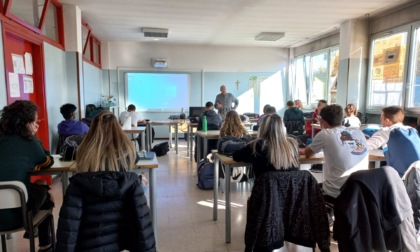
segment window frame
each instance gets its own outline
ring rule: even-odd
[[[405,88],[406,94],[405,101],[403,105],[406,111],[415,114],[420,114],[420,107],[413,106],[409,106],[410,101],[415,97],[413,97],[414,93],[413,90],[415,82],[414,77],[415,79],[415,74],[414,67],[416,62],[415,56],[416,50],[415,46],[416,40],[417,31],[420,36],[420,20],[410,25],[411,30],[410,33],[410,37],[409,50],[407,53],[408,57],[407,72],[407,79]],[[416,52],[420,55],[420,49]],[[419,64],[417,67],[420,67],[420,61]],[[420,39],[418,44],[420,45]]]

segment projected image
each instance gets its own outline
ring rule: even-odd
[[[179,111],[183,108],[185,109],[189,107],[189,86],[190,78],[189,74],[175,73],[127,73],[127,104],[134,104],[139,111]]]

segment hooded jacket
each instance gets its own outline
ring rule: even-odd
[[[219,130],[221,126],[222,122],[222,119],[220,115],[218,114],[213,110],[207,110],[203,112],[199,119],[197,127],[197,130],[201,131],[202,129],[203,116],[206,116],[207,123],[208,127],[207,126],[208,130]]]
[[[63,135],[85,135],[89,131],[89,127],[84,123],[80,121],[74,120],[65,120],[60,123],[59,123],[57,127],[58,129],[58,134]]]
[[[91,172],[77,174],[71,178],[59,215],[56,247],[57,251],[120,251],[124,250],[135,251],[156,251],[154,234],[146,199],[138,178],[136,174],[131,172]]]

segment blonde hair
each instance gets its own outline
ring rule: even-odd
[[[240,118],[238,114],[235,110],[230,110],[226,115],[226,116],[222,124],[220,131],[220,137],[229,136],[240,137],[244,135],[247,135],[248,133]]]
[[[277,114],[269,114],[264,116],[264,117],[258,131],[258,139],[263,139],[263,146],[262,144],[263,151],[266,147],[268,151],[268,155],[267,157],[270,163],[277,169],[287,169],[290,167],[299,167],[299,160],[298,143],[292,138],[288,137],[281,117]],[[256,155],[256,145],[257,141],[253,141],[252,144],[253,151],[253,155]]]
[[[136,157],[136,151],[134,146],[126,135],[125,135],[114,114],[108,111],[103,111],[96,116],[95,116],[87,134],[78,148],[76,156],[77,168],[77,172],[119,171],[124,171],[132,168],[134,165]]]

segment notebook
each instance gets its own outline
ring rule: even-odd
[[[152,160],[154,157],[155,153],[153,152],[145,152],[142,151],[138,152],[138,153],[140,160]]]

